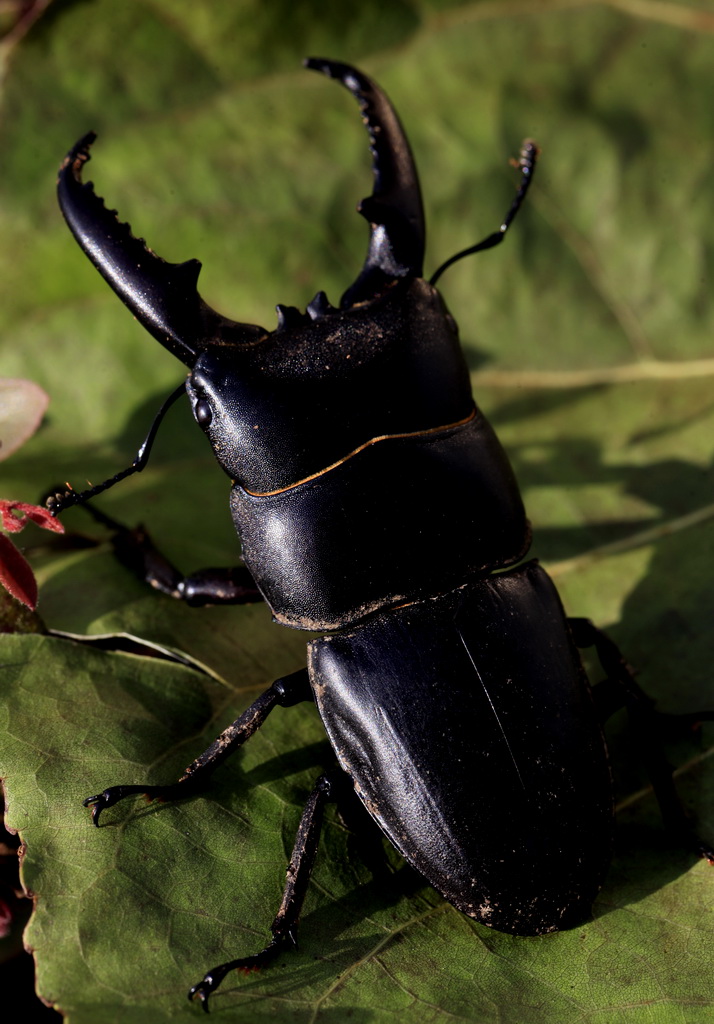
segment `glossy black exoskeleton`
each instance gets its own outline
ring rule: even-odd
[[[195,604],[266,599],[278,623],[325,634],[308,644],[308,668],[276,682],[171,786],[113,786],[88,800],[96,824],[102,811],[132,793],[169,798],[195,793],[221,761],[254,733],[274,706],[315,700],[338,761],[368,811],[404,858],[458,909],[488,926],[519,935],[541,934],[575,925],[586,917],[609,866],[614,810],[602,720],[617,707],[627,706],[667,822],[707,857],[714,853],[689,834],[666,761],[648,728],[654,712],[613,643],[585,620],[567,620],[552,581],[535,561],[517,566],[529,548],[530,530],[516,482],[496,435],[474,403],[455,324],[434,284],[453,259],[498,244],[521,203],[533,172],[537,148],[528,141],[521,152],[519,192],[500,230],[446,263],[427,281],[422,276],[424,221],[417,175],[404,132],[385,94],[365,75],[344,64],[313,58],[307,65],[341,81],[359,102],[373,152],[374,191],[359,207],[372,229],[364,268],[335,308],[320,291],[304,312],[279,305],[276,330],[231,322],[207,306],[195,289],[200,263],[168,264],[144,247],[80,178],[93,135],[81,140],[59,172],[59,198],[67,222],[87,255],[147,330],[190,368],[185,390],[219,463],[231,479],[231,510],[246,566],[183,576],[160,556],[146,537],[141,545],[120,531],[118,547],[157,588]],[[204,1004],[229,970],[262,966],[294,940],[298,917],[316,850],[322,811],[338,773],[320,778],[303,814],[271,943],[258,954],[219,965],[190,990]],[[84,494],[60,493],[50,503],[54,511],[87,499],[144,465],[162,414],[184,389],[182,384],[162,409],[132,467]],[[590,691],[575,647],[595,645],[607,679]]]

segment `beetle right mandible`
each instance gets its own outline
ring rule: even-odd
[[[364,73],[335,61],[312,59],[307,65],[341,81],[359,102],[373,152],[374,192],[359,206],[372,231],[363,270],[334,308],[320,291],[303,312],[279,305],[276,330],[229,321],[204,304],[197,290],[198,261],[169,265],[138,241],[80,178],[93,137],[84,138],[69,154],[60,172],[59,197],[66,218],[81,247],[147,330],[190,368],[185,387],[197,420],[231,482],[231,510],[246,565],[234,570],[206,570],[187,577],[159,557],[149,541],[129,546],[131,559],[159,590],[196,604],[266,599],[278,623],[325,634],[308,645],[308,667],[274,683],[172,786],[118,785],[87,799],[97,824],[102,811],[132,793],[167,798],[195,794],[220,762],[254,733],[274,706],[315,700],[341,769],[319,780],[303,814],[281,905],[265,950],[214,967],[190,992],[204,1004],[229,970],[261,967],[292,942],[318,842],[322,807],[339,779],[348,778],[368,811],[401,854],[455,907],[488,926],[519,935],[541,934],[576,925],[586,917],[610,862],[613,828],[612,792],[601,723],[616,707],[628,707],[667,824],[710,861],[714,851],[691,834],[673,786],[670,770],[651,729],[654,712],[614,644],[587,621],[566,619],[554,585],[536,561],[515,567],[530,547],[530,530],[514,475],[494,431],[472,401],[470,381],[455,325],[434,283],[455,259],[500,243],[528,188],[537,154],[533,142],[523,144],[519,192],[500,229],[423,279],[424,221],[416,169],[402,126],[384,93]],[[53,511],[88,499],[144,465],[164,409],[184,391],[183,383],[164,405],[132,467],[87,492],[55,495]],[[591,691],[575,648],[595,645],[607,679]]]

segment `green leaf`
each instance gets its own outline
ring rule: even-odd
[[[427,270],[497,228],[513,196],[514,173],[507,163],[525,136],[536,138],[543,152],[533,189],[504,246],[454,266],[439,284],[462,332],[478,399],[509,449],[534,526],[534,550],[552,571],[570,614],[590,616],[610,631],[664,710],[687,711],[712,704],[712,497],[714,310],[709,298],[714,202],[710,166],[714,4],[622,0],[605,5],[571,2],[324,4],[55,1],[11,53],[2,95],[0,205],[2,376],[32,378],[52,397],[45,426],[3,465],[3,498],[33,502],[52,484],[103,480],[128,465],[160,404],[184,370],[134,322],[73,243],[55,206],[54,177],[63,153],[90,128],[99,132],[89,175],[112,206],[167,260],[202,259],[201,294],[226,315],[272,327],[275,302],[304,306],[320,288],[335,302],[354,278],[364,257],[365,229],[353,206],[371,187],[366,139],[352,97],[299,66],[307,53],[354,61],[384,84],[405,123],[420,167],[430,229]],[[128,633],[187,652],[213,675],[156,659],[98,651],[50,636],[2,636],[0,765],[11,824],[27,844],[22,877],[38,903],[25,940],[35,949],[40,992],[77,1024],[198,1019],[184,992],[213,964],[261,949],[277,907],[300,809],[331,753],[313,708],[279,709],[201,798],[157,806],[127,800],[93,829],[81,800],[111,783],[172,780],[271,680],[304,664],[306,636],[273,626],[266,608],[191,610],[145,589],[114,562],[105,532],[79,508],[64,515],[74,548],[29,526],[25,550],[42,583],[39,609],[47,626],[77,633]],[[616,856],[590,924],[559,935],[524,940],[486,930],[451,909],[383,844],[363,857],[366,828],[352,829],[331,809],[302,920],[299,949],[259,976],[227,978],[212,1007],[228,1021],[443,1021],[650,1024],[711,1019],[712,870],[669,846],[621,722],[609,734],[621,805]],[[101,497],[101,507],[125,523],[144,521],[166,554],[184,569],[237,562],[238,546],[227,511],[227,486],[186,407],[171,410],[147,470]],[[670,747],[686,806],[699,816],[701,833],[714,839],[711,725],[697,740]]]

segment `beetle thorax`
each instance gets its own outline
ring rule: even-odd
[[[436,290],[418,278],[396,284],[376,300],[343,310],[332,309],[314,319],[297,316],[257,341],[240,345],[217,342],[208,345],[197,361],[187,385],[197,419],[206,431],[223,470],[251,493],[267,493],[288,487],[335,464],[375,438],[432,430],[463,420],[472,409],[469,379],[453,322]]]

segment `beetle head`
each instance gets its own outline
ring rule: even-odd
[[[259,326],[237,323],[222,316],[204,302],[196,287],[201,265],[196,259],[175,265],[160,258],[119,219],[94,192],[91,182],[82,183],[82,170],[95,137],[92,132],[79,141],[64,160],[58,176],[59,204],[70,228],[85,253],[144,327],[185,364],[192,368],[202,352],[213,346],[252,344],[271,333]],[[400,122],[385,94],[365,75],[350,66],[330,60],[310,58],[305,66],[339,80],[358,100],[369,135],[373,162],[374,186],[372,194],[360,203],[358,210],[370,222],[371,232],[367,256],[360,274],[341,299],[342,311],[376,298],[399,279],[421,276],[424,247],[424,219],[419,185],[412,155]],[[320,292],[303,314],[291,307],[278,306],[278,331],[335,312]]]

